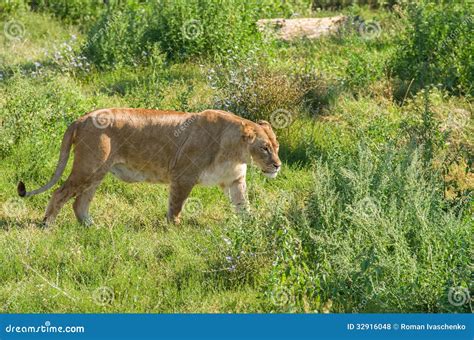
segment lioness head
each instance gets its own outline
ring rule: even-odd
[[[275,178],[277,175],[281,167],[281,162],[278,155],[279,145],[275,135],[270,124],[266,121],[260,120],[258,124],[244,125],[243,130],[244,137],[248,144],[250,154],[253,160],[266,176],[270,178]]]

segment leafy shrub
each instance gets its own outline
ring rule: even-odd
[[[198,56],[206,56],[227,58],[231,55],[243,55],[252,47],[261,42],[260,36],[255,23],[260,16],[289,15],[291,6],[269,0],[261,1],[254,0],[250,1],[227,0],[221,1],[180,0],[175,2],[167,0],[136,5],[130,5],[120,11],[109,11],[104,13],[92,29],[89,34],[85,49],[86,53],[98,66],[111,65],[116,61],[127,61],[131,64],[145,55],[150,46],[157,45],[171,59],[180,59]]]
[[[88,59],[94,64],[100,68],[115,68],[121,65],[136,65],[146,58],[148,53],[153,46],[145,40],[145,35],[150,17],[145,7],[134,8],[129,6],[125,11],[110,11],[102,15],[102,16],[90,31],[85,45],[83,48],[83,52]]]
[[[335,91],[331,84],[313,70],[309,71],[299,70],[293,71],[271,70],[260,58],[253,55],[243,60],[234,57],[225,64],[220,64],[210,70],[208,76],[211,86],[217,90],[215,101],[215,106],[252,120],[264,119],[272,121],[274,115],[280,112],[289,116],[287,123],[294,121],[304,112],[308,112],[314,115],[319,113],[328,106]]]
[[[6,84],[5,90],[6,104],[0,109],[0,115],[2,122],[0,150],[0,157],[7,157],[13,149],[26,140],[37,147],[43,146],[56,139],[60,139],[66,126],[72,122],[77,116],[89,111],[93,105],[90,101],[86,101],[74,82],[68,78],[60,76],[46,77],[40,77],[32,80],[19,74],[15,74]]]
[[[383,152],[374,155],[367,147],[361,146],[355,159],[332,159],[327,162],[315,161],[314,179],[303,214],[296,201],[291,205],[286,214],[276,216],[271,223],[274,229],[276,254],[265,294],[273,299],[272,310],[289,311],[401,312],[420,311],[432,312],[451,311],[467,312],[469,307],[455,306],[449,303],[449,291],[455,287],[469,288],[469,250],[471,246],[469,219],[445,208],[442,192],[442,182],[424,170],[417,150],[409,148],[397,150],[389,147]]]
[[[8,0],[4,1],[0,1],[0,17],[23,10],[27,8],[26,3],[24,0]]]
[[[154,7],[154,16],[155,20],[152,24],[152,29],[150,33],[150,40],[159,41],[162,49],[172,58],[196,55],[215,55],[231,53],[237,53],[248,48],[258,37],[255,21],[259,11],[256,1],[239,1],[235,0],[215,1],[204,1],[194,0],[190,1],[168,1],[158,2]]]
[[[115,8],[123,7],[123,3],[119,0],[100,1],[76,0],[33,0],[29,2],[31,10],[45,12],[53,14],[56,17],[68,23],[77,24],[87,26],[98,18],[102,12]]]
[[[396,4],[400,4],[404,1],[396,0],[381,0],[383,1],[377,0],[313,0],[312,5],[313,10],[324,9],[329,9],[334,10],[352,6],[356,4],[362,6],[367,5],[371,8],[378,8],[383,6],[390,7],[394,6]]]
[[[401,36],[398,42],[398,48],[392,61],[393,72],[405,83],[399,96],[403,95],[412,80],[411,90],[415,92],[426,85],[439,85],[453,93],[474,95],[474,89],[472,85],[474,81],[474,42],[472,38],[474,31],[473,7],[466,3],[458,4],[438,4],[428,1],[413,3],[407,7],[406,18],[406,30]]]
[[[353,53],[350,58],[346,70],[345,84],[351,89],[355,91],[359,91],[365,88],[370,84],[383,78],[385,69],[385,60],[379,55],[372,56],[366,53]]]

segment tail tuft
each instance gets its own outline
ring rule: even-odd
[[[21,180],[18,184],[17,189],[17,191],[20,197],[25,197],[26,193],[26,189],[25,185]]]

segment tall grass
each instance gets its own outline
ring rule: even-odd
[[[276,234],[276,252],[266,294],[277,301],[278,311],[302,311],[319,310],[362,312],[412,312],[422,310],[433,312],[445,312],[457,310],[447,300],[447,287],[464,286],[469,282],[469,249],[472,245],[471,233],[472,221],[461,212],[449,211],[443,199],[443,184],[438,177],[425,169],[417,148],[396,151],[389,146],[384,152],[375,154],[364,146],[360,146],[355,159],[320,161],[316,160],[314,164],[314,177],[304,209],[293,199],[286,213],[276,217],[272,224]],[[468,312],[470,307],[466,305],[461,310]]]
[[[473,139],[472,105],[460,76],[456,78],[463,91],[453,91],[444,77],[444,61],[426,72],[434,83],[437,68],[446,87],[410,94],[405,91],[398,102],[392,77],[408,80],[396,66],[404,65],[418,73],[427,50],[407,52],[420,37],[427,37],[425,47],[446,36],[445,28],[424,26],[415,34],[410,20],[400,22],[409,26],[396,47],[393,23],[399,13],[373,12],[356,6],[345,13],[376,17],[383,30],[381,36],[366,40],[354,30],[316,41],[281,42],[261,40],[254,24],[257,17],[290,16],[296,8],[308,10],[310,1],[180,1],[128,2],[116,10],[101,9],[92,29],[83,35],[63,22],[27,11],[16,18],[27,28],[21,44],[1,36],[5,63],[0,70],[0,161],[0,306],[7,312],[472,312],[468,293],[464,304],[452,304],[452,291],[472,291],[469,268],[472,245]],[[165,222],[168,189],[145,184],[129,185],[107,176],[90,207],[97,225],[88,229],[76,224],[70,205],[61,210],[57,225],[47,231],[37,226],[51,193],[24,200],[17,199],[15,185],[21,178],[34,186],[45,183],[54,169],[62,133],[74,119],[98,107],[128,107],[199,111],[209,108],[226,108],[246,118],[274,120],[274,112],[289,112],[290,122],[274,128],[281,144],[282,171],[273,182],[262,177],[259,171],[249,167],[248,179],[249,214],[236,216],[219,188],[195,188],[191,197],[203,206],[195,215],[184,212],[182,226],[170,227]],[[469,61],[469,42],[462,46],[453,41],[455,64],[462,58]],[[421,18],[428,18],[439,9],[423,4]],[[68,52],[59,54],[45,42],[47,38]],[[75,67],[85,54],[91,67]],[[104,291],[106,300],[96,299]],[[72,44],[71,32],[78,35]]]

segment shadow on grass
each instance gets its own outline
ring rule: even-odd
[[[39,229],[46,229],[46,227],[42,220],[35,219],[29,218],[23,219],[3,217],[1,218],[0,219],[0,230],[8,231],[11,229],[25,229],[32,226]]]

